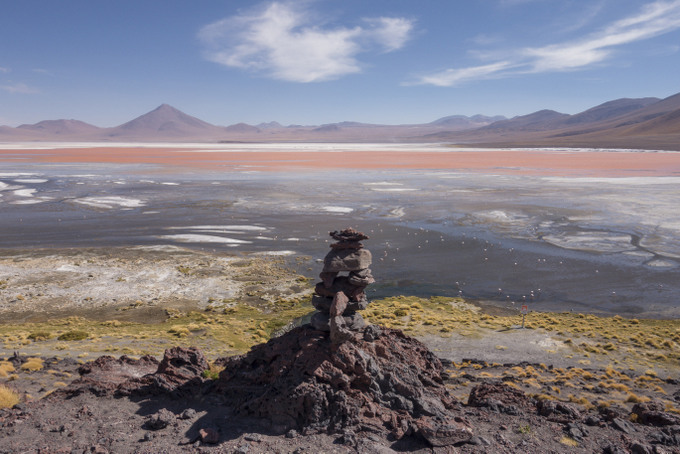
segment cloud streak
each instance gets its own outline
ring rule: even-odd
[[[24,83],[16,83],[9,85],[0,85],[0,89],[7,92],[14,94],[34,94],[39,93],[39,90],[29,86]]]
[[[361,25],[350,27],[326,27],[315,22],[312,12],[307,7],[285,3],[273,2],[248,12],[227,18],[203,27],[198,35],[205,47],[205,58],[225,66],[262,73],[272,78],[293,82],[305,83],[332,80],[347,75],[361,72],[362,65],[358,58],[359,54],[370,51],[391,52],[402,48],[410,37],[413,27],[412,21],[404,18],[388,17],[366,18]]]
[[[651,38],[680,28],[680,0],[654,2],[646,6],[635,15],[617,21],[581,39],[539,47],[529,47],[506,52],[504,59],[478,66],[450,69],[419,77],[415,84],[426,84],[438,86],[455,86],[472,80],[504,78],[524,74],[567,71],[585,69],[601,63],[610,58],[616,47]]]

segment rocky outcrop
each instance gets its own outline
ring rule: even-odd
[[[359,331],[353,331],[349,340],[340,344],[333,343],[328,333],[306,325],[263,344],[256,346],[246,355],[229,358],[219,378],[216,390],[233,403],[238,414],[271,420],[273,430],[283,433],[292,429],[306,433],[320,432],[369,431],[400,438],[406,435],[420,435],[434,446],[441,446],[462,442],[472,437],[472,430],[457,414],[461,406],[446,390],[443,383],[441,363],[423,344],[397,330],[381,329],[371,326]]]
[[[113,395],[118,396],[137,395],[184,394],[200,388],[204,381],[201,375],[209,366],[203,354],[196,348],[174,347],[165,351],[164,358],[160,363],[153,356],[145,356],[137,360],[124,356],[118,359],[108,356],[103,356],[80,367],[78,371],[81,376],[60,392],[69,395],[75,395],[85,392],[90,392],[99,396]]]
[[[80,378],[76,379],[66,388],[61,391],[68,394],[75,395],[85,392],[90,392],[98,396],[112,395],[120,385],[128,381],[137,379],[146,375],[154,373],[158,368],[159,361],[151,356],[144,356],[137,360],[124,356],[117,359],[111,356],[101,356],[95,360],[86,363],[79,367],[78,371]]]
[[[515,415],[527,410],[535,411],[535,406],[534,401],[528,397],[525,393],[504,383],[484,383],[473,388],[470,393],[468,400],[468,405],[472,407],[485,407],[494,412]]]
[[[636,403],[632,409],[631,413],[637,416],[637,421],[643,424],[655,426],[671,426],[680,425],[680,416],[666,411],[664,406],[661,402],[655,401],[649,401],[651,402]]]

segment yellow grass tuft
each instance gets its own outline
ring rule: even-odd
[[[9,373],[16,371],[13,365],[13,364],[7,361],[0,361],[0,378],[4,378],[8,377]]]
[[[10,408],[19,403],[20,399],[19,395],[11,389],[3,385],[0,385],[0,409],[5,408]]]
[[[579,444],[576,440],[572,438],[567,436],[564,436],[558,441],[562,444],[566,446],[573,447],[577,447],[580,445]]]
[[[643,396],[639,396],[631,392],[628,395],[626,402],[633,403],[642,403],[647,402],[651,400],[649,397]]]
[[[43,361],[41,358],[33,357],[34,358],[29,358],[26,362],[21,365],[20,369],[24,371],[30,372],[37,371],[41,370],[43,367]]]

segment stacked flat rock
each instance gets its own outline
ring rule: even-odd
[[[311,323],[314,328],[340,336],[364,328],[366,324],[361,315],[357,311],[365,309],[369,303],[364,290],[370,284],[375,282],[370,269],[372,261],[372,256],[369,250],[365,249],[361,241],[370,237],[351,228],[343,230],[330,232],[330,236],[337,242],[330,245],[331,250],[324,259],[324,267],[320,275],[321,281],[316,286],[312,303],[318,311],[312,318]]]

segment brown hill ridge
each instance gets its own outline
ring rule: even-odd
[[[553,147],[630,148],[680,150],[680,93],[664,99],[652,98],[623,98],[607,102],[573,115],[566,114],[547,109],[509,119],[502,117],[452,115],[424,124],[389,125],[343,122],[320,125],[294,125],[284,126],[274,121],[256,126],[240,123],[225,127],[213,125],[165,104],[124,124],[109,128],[101,128],[76,120],[49,120],[13,128],[0,125],[0,141],[127,141],[150,142],[380,142],[425,143],[447,142],[459,145],[505,147]]]

